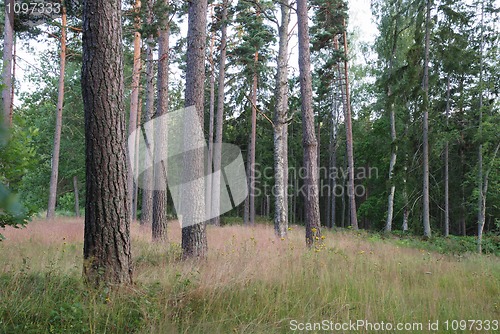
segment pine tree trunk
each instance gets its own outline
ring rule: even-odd
[[[250,170],[249,187],[250,185],[249,200],[249,224],[254,226],[255,222],[255,189],[256,185],[255,178],[255,165],[256,161],[255,157],[256,153],[256,128],[257,100],[258,78],[257,67],[259,56],[258,50],[256,51],[254,57],[254,66],[255,70],[253,74],[252,87],[252,95],[251,122],[251,132],[250,147],[251,153],[249,166]]]
[[[134,180],[138,180],[133,182],[133,188],[132,186],[133,192],[132,217],[134,217],[134,220],[137,219],[137,215],[139,195],[138,172],[140,163],[138,157],[139,148],[140,142],[140,138],[141,132],[137,131],[135,135],[135,157],[135,161],[134,172],[135,170]],[[142,109],[143,103],[142,96],[139,100],[137,111],[137,127],[139,127],[142,116]]]
[[[133,64],[131,88],[132,88],[130,100],[129,129],[129,136],[136,130],[138,121],[137,120],[138,116],[139,98],[140,85],[141,65],[141,33],[139,32],[141,24],[138,17],[135,17],[134,29],[136,30],[134,33],[134,45]],[[134,177],[133,172],[135,163],[135,159],[138,159],[136,151],[132,156],[134,161],[129,160],[128,178],[129,198],[129,202],[131,206],[130,212],[131,216],[131,221],[135,220],[136,218],[134,214]],[[134,15],[138,15],[141,9],[141,0],[135,0],[134,9]]]
[[[276,78],[276,85],[275,92],[276,100],[273,131],[274,135],[274,152],[275,186],[274,192],[275,200],[275,208],[274,227],[276,235],[281,238],[287,236],[288,224],[287,187],[286,164],[287,158],[286,149],[287,141],[285,137],[287,133],[286,129],[288,112],[288,30],[290,19],[289,0],[283,0],[281,4],[281,24],[279,27],[279,49],[277,62],[278,66]]]
[[[429,112],[428,110],[429,106],[429,54],[430,32],[430,22],[431,0],[427,0],[426,15],[425,53],[423,85],[424,99],[423,131],[423,217],[424,235],[427,239],[431,237],[429,202],[429,142],[428,138],[429,126],[428,122]]]
[[[126,125],[124,105],[123,57],[121,15],[121,1],[113,0],[106,1],[88,0],[83,2],[83,25],[82,92],[85,116],[86,158],[86,199],[84,245],[84,274],[89,284],[98,285],[103,283],[114,284],[127,284],[132,282],[132,271],[129,230],[130,228],[127,180]]]
[[[431,4],[430,0],[427,0],[427,17],[425,21],[425,49],[424,72],[423,86],[424,98],[424,103],[423,110],[424,108],[423,129],[423,172],[423,192],[422,201],[423,213],[424,237],[429,238],[431,237],[431,231],[429,207],[429,53],[430,31],[431,9]]]
[[[478,129],[479,135],[478,162],[478,229],[477,248],[479,253],[482,253],[482,237],[485,221],[485,209],[486,195],[483,186],[487,188],[487,184],[483,184],[483,147],[482,143],[483,113],[482,109],[483,107],[483,60],[484,38],[483,26],[484,20],[484,10],[482,2],[481,13],[481,32],[480,55],[479,101],[479,124]]]
[[[311,73],[309,31],[307,9],[307,0],[297,0],[297,5],[299,52],[300,85],[302,101],[302,114],[303,136],[305,177],[304,181],[305,193],[305,197],[304,201],[305,207],[306,244],[309,248],[321,237],[320,225],[319,202],[318,189],[317,142],[315,134],[314,117],[312,98],[312,82]]]
[[[206,172],[206,188],[205,199],[206,203],[205,208],[207,217],[211,217],[212,205],[212,195],[215,189],[212,189],[213,181],[213,162],[214,140],[215,95],[215,71],[214,54],[215,34],[212,30],[210,40],[209,58],[210,70],[210,85],[209,90],[210,90],[209,113],[209,124],[208,147],[208,152]],[[214,6],[212,3],[211,10],[211,14],[212,24],[214,24],[214,17],[213,10]]]
[[[205,68],[205,56],[207,9],[207,0],[200,0],[195,2],[189,2],[187,46],[187,57],[185,103],[185,107],[195,106],[200,121],[200,125],[203,126],[203,111]],[[203,199],[205,184],[203,179],[204,171],[204,156],[198,152],[191,157],[184,158],[184,173],[183,177],[187,180],[198,180],[190,182],[185,188],[192,200],[186,201],[185,206],[187,214],[183,217],[182,240],[183,257],[205,257],[208,250],[206,232],[206,222],[199,223],[193,225],[191,219],[205,216],[205,202]],[[190,124],[184,124],[184,133],[186,137],[190,132]]]
[[[147,40],[146,57],[146,101],[144,122],[148,122],[153,118],[154,110],[154,100],[155,96],[154,81],[153,45],[153,37],[149,36]],[[153,169],[149,168],[143,174],[143,182],[144,184],[142,194],[141,217],[140,225],[152,225],[153,205],[153,191],[151,190],[153,186]],[[153,6],[153,0],[148,0],[147,5],[147,23],[152,24]]]
[[[4,45],[3,49],[2,84],[5,86],[2,90],[2,96],[3,118],[4,123],[7,128],[11,126],[11,118],[10,116],[12,112],[12,92],[13,88],[12,81],[12,67],[13,55],[14,33],[14,0],[5,0],[5,20],[3,41]],[[11,11],[7,11],[9,7]]]
[[[447,139],[446,141],[444,154],[445,166],[444,180],[445,184],[445,205],[444,212],[445,216],[444,229],[444,236],[447,237],[449,236],[449,220],[450,222],[449,215],[449,144]],[[447,132],[448,130],[449,121],[450,103],[450,78],[448,75],[447,82],[447,92],[446,115],[446,120]]]
[[[344,60],[345,82],[346,87],[345,91],[346,105],[346,121],[345,119],[346,127],[347,155],[349,172],[348,194],[349,198],[350,218],[351,226],[356,230],[358,229],[357,212],[355,193],[355,185],[354,162],[353,142],[352,131],[352,122],[350,100],[350,94],[348,72],[348,48],[345,18],[343,22],[344,28],[343,36],[344,42]]]
[[[159,33],[158,54],[157,99],[158,99],[155,117],[157,118],[164,115],[168,112],[169,102],[169,89],[168,91],[169,78],[168,74],[169,68],[169,41],[170,29],[168,23],[168,13],[163,13],[164,17],[162,19],[161,29]],[[167,241],[167,168],[168,160],[164,159],[159,167],[155,169],[154,182],[155,185],[164,184],[163,190],[153,190],[152,236],[153,241]],[[158,127],[155,131],[155,157],[161,156],[163,152],[167,151],[167,133],[169,129],[161,127],[165,122],[158,122]],[[163,0],[165,6],[168,6],[170,0]]]
[[[223,130],[224,112],[224,101],[225,77],[226,55],[227,29],[227,18],[228,4],[227,0],[223,1],[222,18],[220,50],[219,72],[218,77],[218,86],[217,109],[215,132],[214,161],[214,172],[217,172],[221,170],[221,150]],[[212,190],[213,188],[212,197],[212,212],[220,212],[220,196],[221,174],[215,173],[212,179]],[[213,221],[214,225],[219,226],[220,224],[220,217],[218,214]]]
[[[64,101],[64,81],[66,57],[66,11],[65,6],[62,6],[62,15],[61,38],[60,67],[58,90],[58,96],[54,142],[52,159],[52,163],[50,185],[49,197],[47,213],[47,219],[53,219],[55,216],[55,211],[57,196],[58,173],[60,150],[60,146],[62,127],[62,117]]]

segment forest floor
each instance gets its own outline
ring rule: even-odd
[[[386,239],[352,231],[324,231],[323,244],[312,251],[306,249],[303,227],[292,226],[287,240],[275,239],[271,225],[208,227],[209,254],[206,262],[181,261],[180,229],[177,223],[169,224],[169,244],[154,244],[150,242],[150,230],[135,223],[131,227],[134,270],[134,285],[126,288],[89,289],[82,282],[83,221],[78,219],[60,218],[53,221],[36,221],[19,230],[9,228],[1,233],[7,238],[0,245],[0,333],[289,333],[315,323],[327,332],[365,332],[394,333],[399,323],[411,330],[406,332],[450,332],[479,333],[492,332],[500,317],[500,257],[470,254],[448,255],[400,245],[391,238]],[[464,329],[460,320],[469,321]],[[481,331],[478,325],[479,320],[483,321]],[[362,326],[353,329],[352,323]],[[485,331],[488,320],[490,330]]]

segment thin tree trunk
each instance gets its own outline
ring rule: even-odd
[[[330,144],[329,151],[330,155],[329,164],[329,169],[328,174],[331,188],[329,192],[329,212],[328,216],[329,224],[331,228],[335,227],[336,221],[335,222],[336,210],[336,166],[337,162],[336,155],[336,133],[337,131],[336,126],[337,120],[334,114],[336,114],[335,110],[332,114],[332,120],[331,118],[332,125],[330,139]],[[336,109],[336,101],[332,100],[333,104],[333,109]]]
[[[392,86],[391,88],[393,73],[394,61],[396,56],[399,26],[398,28],[398,18],[396,15],[392,45],[391,58],[389,61],[389,70],[388,68],[389,75],[387,95],[388,102],[387,105],[389,109],[391,132],[391,141],[392,139],[391,148],[392,149],[389,170],[389,176],[390,192],[388,198],[388,211],[385,229],[385,232],[391,232],[392,226],[394,207],[394,201],[396,186],[394,180],[394,169],[396,164],[398,147],[397,145],[396,122],[394,106],[392,94]]]
[[[250,218],[250,191],[251,185],[249,181],[248,186],[248,190],[249,196],[246,197],[244,203],[244,212],[243,221],[245,225],[249,224]],[[251,138],[249,138],[249,142],[247,150],[247,165],[246,174],[247,180],[250,180],[251,167],[250,164],[252,152],[251,147]]]
[[[500,141],[497,145],[493,155],[489,169],[486,172],[484,176],[484,185],[482,191],[483,193],[481,207],[480,206],[481,213],[480,213],[483,219],[483,223],[479,225],[478,232],[478,238],[477,242],[478,252],[482,254],[482,241],[484,226],[484,221],[486,214],[486,198],[488,189],[489,175],[494,165],[495,160],[497,155],[500,148]]]
[[[139,14],[141,7],[141,0],[135,0],[134,9],[134,15],[138,15],[133,19],[135,20],[134,27],[135,30],[134,35],[134,44],[133,65],[131,89],[132,87],[130,102],[129,127],[129,136],[137,129],[137,124],[139,100],[141,65],[141,33],[139,32],[141,24],[140,21]],[[135,159],[138,159],[136,151],[132,156],[133,160],[129,159],[128,179],[129,195],[129,202],[131,206],[130,212],[131,216],[131,221],[135,220],[136,218],[134,214],[134,177],[133,172],[135,163]]]
[[[444,158],[445,162],[445,173],[444,177],[445,185],[445,206],[444,211],[445,216],[444,227],[444,236],[447,237],[449,236],[449,143],[447,139],[445,146]],[[447,80],[447,91],[446,114],[446,126],[448,131],[449,120],[450,104],[450,78],[448,75]]]
[[[140,131],[137,131],[135,135],[135,158],[136,156],[135,162],[134,172],[135,170],[134,180],[133,187],[133,195],[132,216],[135,219],[137,219],[138,202],[139,190],[138,178],[139,162],[138,156],[140,141]],[[139,100],[137,111],[137,125],[139,128],[142,115],[142,109],[143,103],[142,96]]]
[[[60,146],[62,127],[62,116],[64,101],[64,81],[66,57],[66,9],[64,5],[62,8],[61,42],[60,63],[60,68],[58,90],[58,97],[54,141],[51,173],[49,199],[47,213],[47,219],[53,219],[55,216],[55,211],[57,195],[58,174],[60,150]]]
[[[156,118],[164,115],[168,112],[169,102],[169,92],[168,88],[169,78],[168,74],[169,66],[169,40],[170,30],[168,16],[169,14],[163,13],[164,17],[162,19],[161,29],[159,33],[158,56],[157,99],[158,98],[156,113]],[[164,190],[153,190],[152,236],[153,241],[167,241],[167,207],[166,166],[168,162],[166,158],[162,160],[161,168],[156,168],[154,178],[155,184],[165,183]],[[167,133],[169,129],[163,128],[164,122],[158,122],[158,127],[155,131],[155,156],[160,156],[166,149],[168,145],[167,140]],[[170,0],[163,0],[165,6],[168,6]]]
[[[14,37],[13,44],[13,48],[12,69],[12,84],[9,113],[8,120],[8,121],[11,126],[13,123],[13,114],[14,100],[15,94],[16,74],[16,57],[17,47],[16,49],[17,40],[15,36]]]
[[[483,23],[484,25],[484,5],[482,2],[481,13],[481,33],[480,56],[480,73],[479,84],[480,88],[479,97],[479,123],[478,130],[479,134],[478,163],[478,231],[477,248],[479,253],[482,253],[482,237],[485,221],[485,209],[486,195],[483,186],[487,188],[487,183],[483,184],[483,147],[482,143],[483,111],[482,112],[483,104],[483,60],[484,38]]]
[[[302,102],[302,115],[304,156],[305,177],[304,181],[305,193],[304,203],[305,207],[306,244],[309,248],[321,237],[320,224],[319,203],[318,190],[317,142],[315,134],[314,117],[312,99],[312,85],[310,55],[309,31],[307,9],[308,7],[307,0],[297,0],[297,10],[299,50],[299,61],[300,83]]]
[[[250,167],[250,176],[249,183],[250,187],[249,198],[249,221],[250,225],[255,225],[255,189],[256,185],[255,178],[255,167],[256,159],[255,161],[256,149],[256,129],[257,99],[258,79],[257,66],[259,57],[259,53],[256,50],[254,57],[254,67],[255,69],[253,75],[252,92],[251,125],[251,138],[250,143],[251,151],[249,169]]]
[[[5,16],[4,35],[3,59],[2,82],[5,87],[2,90],[3,122],[8,129],[11,125],[10,119],[12,104],[12,92],[13,88],[12,81],[12,67],[13,55],[14,33],[14,0],[5,0]]]
[[[77,176],[74,176],[73,179],[74,194],[75,200],[75,213],[76,217],[80,217],[80,213],[79,196],[78,183]]]
[[[348,72],[348,48],[345,18],[343,22],[344,29],[343,33],[344,45],[344,62],[345,82],[346,90],[345,88],[346,108],[346,121],[345,119],[346,127],[347,155],[349,172],[348,194],[349,198],[350,216],[351,225],[356,231],[358,228],[357,213],[355,193],[355,185],[354,162],[352,127],[352,122],[350,100],[350,94]]]
[[[132,282],[132,269],[130,243],[130,227],[127,179],[126,126],[124,103],[123,57],[121,15],[121,1],[115,0],[104,1],[88,0],[83,2],[83,31],[82,88],[85,116],[86,152],[86,199],[84,245],[84,275],[89,283],[94,285],[107,284],[128,284]]]
[[[407,181],[408,159],[408,154],[406,154],[405,159],[404,171],[403,180],[403,199],[404,203],[402,228],[403,232],[404,232],[408,231],[409,227],[408,228],[409,208],[409,202],[407,188]]]
[[[220,50],[220,56],[218,80],[217,110],[215,132],[214,161],[214,174],[212,179],[213,185],[212,212],[220,213],[220,198],[221,178],[221,174],[217,172],[221,171],[221,150],[223,130],[224,112],[224,101],[226,54],[227,30],[227,18],[228,4],[227,0],[223,1],[222,18]],[[218,213],[213,221],[216,226],[220,226],[220,217]]]
[[[430,22],[431,0],[427,0],[426,11],[426,23],[425,46],[424,74],[423,81],[424,103],[423,128],[423,217],[424,235],[427,239],[431,237],[429,202],[429,143],[428,138],[429,126],[428,122],[429,112],[429,68],[429,54],[430,32]]]
[[[206,203],[205,208],[207,217],[211,217],[212,205],[212,195],[215,189],[212,189],[213,181],[212,182],[213,174],[213,162],[214,140],[215,93],[215,70],[214,55],[215,33],[216,32],[212,31],[210,39],[209,59],[210,67],[210,89],[209,116],[209,124],[208,147],[208,152],[206,172],[206,183],[207,181],[205,197]],[[211,13],[212,25],[214,22],[214,16],[213,12],[214,4],[211,5]]]
[[[275,92],[276,100],[273,131],[274,135],[274,157],[275,179],[275,191],[273,192],[275,197],[275,210],[274,225],[275,233],[278,237],[282,238],[287,235],[288,225],[287,189],[288,178],[285,174],[287,173],[287,161],[288,157],[286,152],[287,144],[286,136],[288,135],[286,127],[287,125],[288,103],[288,30],[290,19],[289,0],[283,0],[281,4],[281,24],[279,27],[279,49],[277,62],[278,66],[276,78],[276,85]]]
[[[203,102],[204,96],[205,64],[205,56],[207,9],[207,0],[200,0],[195,2],[189,2],[188,24],[187,47],[187,61],[185,103],[185,107],[195,106],[200,121],[200,125],[203,126]],[[184,159],[184,176],[189,180],[198,180],[190,182],[186,188],[187,194],[192,195],[192,200],[186,202],[186,212],[188,213],[184,219],[182,231],[182,247],[184,257],[205,257],[208,250],[206,232],[206,222],[199,223],[193,225],[190,219],[205,216],[205,202],[203,198],[205,184],[203,180],[204,168],[204,156],[196,153],[194,156]],[[184,132],[186,136],[190,133],[189,128],[190,124],[184,124]],[[185,222],[188,226],[184,225]]]
[[[146,57],[146,107],[144,122],[148,122],[153,118],[154,110],[154,99],[155,95],[154,88],[154,74],[153,51],[153,37],[150,35],[147,40]],[[144,183],[142,195],[141,215],[141,219],[140,223],[143,225],[152,225],[153,205],[153,191],[151,190],[153,186],[153,168],[148,168],[143,174],[143,183]],[[152,22],[153,10],[153,0],[147,0],[147,23],[149,26]]]

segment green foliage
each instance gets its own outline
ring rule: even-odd
[[[25,225],[32,213],[21,203],[19,195],[12,192],[12,187],[16,188],[19,184],[21,178],[33,159],[33,151],[30,145],[30,140],[20,135],[20,131],[14,131],[14,135],[10,138],[5,130],[2,117],[0,117],[0,228],[4,228],[7,226],[19,227]],[[0,242],[3,237],[0,233]],[[6,185],[10,183],[10,187]],[[21,140],[17,141],[18,137]]]

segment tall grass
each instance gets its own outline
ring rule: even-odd
[[[233,226],[208,228],[210,252],[205,262],[180,261],[180,229],[176,223],[169,226],[169,245],[150,243],[150,230],[134,224],[132,228],[134,268],[134,285],[126,288],[87,289],[81,281],[83,224],[79,219],[33,222],[26,230],[5,230],[6,241],[0,243],[0,332],[7,333],[290,333],[290,321],[307,322],[333,321],[346,322],[364,319],[370,322],[412,323],[422,322],[425,329],[429,321],[500,319],[500,261],[498,257],[473,255],[451,256],[398,246],[389,240],[371,240],[354,232],[325,232],[324,247],[312,251],[305,248],[305,238],[301,227],[292,227],[289,239],[281,240],[274,237],[272,227],[264,225],[252,227]]]

